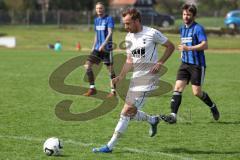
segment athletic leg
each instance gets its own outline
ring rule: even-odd
[[[110,97],[109,98],[113,96],[116,96],[116,85],[114,84],[112,84],[112,79],[116,77],[113,66],[114,65],[110,64],[108,66],[107,64],[108,73],[109,71],[110,83],[111,90],[110,94],[106,97]]]
[[[196,96],[206,104],[210,109],[212,113],[214,119],[217,120],[219,119],[219,113],[216,104],[214,103],[206,92],[202,91],[202,86],[204,81],[205,75],[205,67],[195,67],[197,66],[191,68],[192,77],[191,75],[192,90],[194,95]]]
[[[94,147],[93,152],[101,152],[105,153],[112,152],[113,148],[116,144],[119,139],[126,130],[131,117],[135,115],[137,112],[137,108],[133,106],[126,103],[125,103],[121,113],[120,118],[115,128],[115,130],[112,136],[112,137],[109,142],[104,146],[99,148],[95,148]]]
[[[206,92],[202,91],[201,86],[193,85],[192,86],[192,90],[194,95],[196,96],[201,100],[208,106],[209,106],[210,109],[212,113],[214,119],[216,120],[220,119],[218,118],[220,117],[219,112],[215,103],[214,103]]]
[[[86,70],[86,72],[90,86],[89,90],[85,93],[82,95],[89,96],[96,94],[95,84],[94,80],[94,76],[92,68],[93,64],[91,61],[87,60],[84,66]]]

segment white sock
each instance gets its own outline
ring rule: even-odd
[[[174,113],[172,113],[170,114],[174,117],[178,116]]]
[[[120,133],[114,132],[113,136],[112,137],[108,143],[107,144],[108,148],[111,150],[112,150],[114,146],[115,146],[117,142],[119,137],[120,137]]]
[[[136,114],[133,118],[134,120],[141,121],[147,121],[152,124],[152,123],[156,122],[154,121],[155,119],[151,116],[142,111],[138,110]]]
[[[112,149],[116,144],[120,136],[127,128],[128,124],[130,120],[130,117],[129,117],[122,115],[121,115],[117,125],[115,129],[115,131],[111,139],[107,144],[108,147],[111,151]]]

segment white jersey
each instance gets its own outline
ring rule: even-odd
[[[127,50],[126,49],[127,54],[131,56],[133,60],[133,74],[130,86],[130,90],[135,91],[149,91],[155,89],[154,84],[156,79],[156,75],[149,72],[153,65],[157,63],[158,59],[158,53],[157,44],[164,44],[168,39],[159,31],[153,28],[143,26],[142,31],[137,33],[128,33],[125,38],[126,42]]]

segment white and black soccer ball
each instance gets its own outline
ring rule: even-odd
[[[61,149],[63,148],[63,144],[62,143],[59,139],[55,137],[50,137],[52,138],[48,138],[44,143],[43,148],[44,153],[49,156],[57,156],[61,154]]]

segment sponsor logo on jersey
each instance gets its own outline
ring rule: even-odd
[[[101,30],[105,30],[106,27],[101,25],[102,26],[96,26],[96,30],[100,31]]]
[[[192,42],[192,37],[185,37],[181,38],[182,45],[183,44],[184,44]]]
[[[144,58],[145,56],[145,48],[144,47],[142,48],[138,48],[132,51],[131,52],[133,57],[138,58]]]

